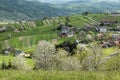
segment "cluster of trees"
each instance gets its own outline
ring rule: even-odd
[[[57,50],[56,51],[55,45],[51,44],[51,43],[44,40],[45,41],[40,41],[38,45],[37,46],[36,50],[32,57],[35,62],[35,64],[34,69],[49,70],[76,70],[81,71],[85,70],[90,71],[102,71],[100,70],[107,71],[116,71],[120,70],[120,57],[119,52],[116,52],[116,53],[106,57],[104,57],[104,55],[102,51],[102,48],[95,44],[94,44],[87,46],[79,44],[78,44],[76,49],[74,50],[75,54],[73,55],[69,55],[69,52],[65,51],[64,49],[60,48]],[[5,61],[3,60],[1,65],[0,68],[3,69],[19,69],[26,70],[31,69],[26,63],[25,59],[23,57],[19,56],[13,61],[12,63],[10,59],[8,63],[3,62]]]
[[[46,41],[40,41],[38,45],[33,58],[35,61],[35,69],[52,70],[86,70],[90,71],[107,70],[119,70],[120,68],[119,59],[120,61],[119,56],[110,58],[108,61],[104,61],[103,52],[102,53],[102,48],[97,45],[91,45],[88,47],[87,47],[84,45],[78,45],[76,51],[75,49],[76,54],[72,55],[72,56],[67,54],[69,54],[69,53],[62,49],[59,49],[56,53],[55,46]],[[113,64],[115,65],[112,65]]]

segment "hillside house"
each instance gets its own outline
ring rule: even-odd
[[[100,45],[103,45],[101,46],[105,48],[115,46],[120,46],[120,40],[112,40],[114,39],[110,40],[106,41],[108,42],[104,42]]]
[[[77,30],[77,28],[75,27],[63,26],[62,25],[59,35],[61,38],[67,37],[71,37],[75,35],[74,34]]]
[[[61,29],[59,36],[62,38],[67,37],[68,36],[69,28],[68,26],[62,26]]]
[[[31,54],[25,54],[23,51],[19,50],[15,50],[14,52],[14,56],[21,56],[27,58],[31,58]]]
[[[9,55],[11,53],[9,49],[4,49],[6,50],[2,50],[3,55]]]
[[[2,27],[1,29],[0,27],[0,33],[3,32],[7,31],[6,30],[6,27]]]
[[[111,16],[120,16],[120,13],[111,13]]]
[[[111,38],[106,41],[104,41],[101,43],[102,47],[106,47],[104,48],[109,47],[116,46],[120,46],[120,35],[118,34],[112,34]]]
[[[8,47],[6,48],[3,50],[2,49],[2,54],[6,55],[10,55],[9,54],[14,52],[14,48]]]
[[[100,26],[109,26],[119,23],[119,21],[115,20],[102,20],[100,24]]]
[[[15,50],[14,52],[14,56],[24,56],[25,54],[23,51],[19,50]]]
[[[119,38],[120,34],[112,34],[112,38],[115,39],[115,38]]]
[[[107,28],[105,27],[97,27],[96,30],[98,32],[103,33],[107,32]]]

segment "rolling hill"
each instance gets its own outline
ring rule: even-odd
[[[53,0],[47,1],[41,1],[41,2],[37,0],[1,0],[0,5],[0,21],[5,21],[12,20],[16,21],[17,19],[17,21],[22,20],[30,20],[41,19],[45,17],[61,16],[80,13],[86,12],[95,13],[102,13],[119,12],[120,10],[120,2],[114,1],[115,2],[109,1],[102,1],[96,0],[98,1],[88,0],[73,0],[75,1],[71,0],[63,1],[64,0],[60,1]]]
[[[0,20],[29,20],[33,19],[32,20],[36,19],[40,19],[46,16],[50,17],[54,16],[58,16],[67,14],[64,10],[58,9],[55,8],[50,6],[50,4],[42,3],[37,1],[33,1],[19,0],[1,0],[0,3]]]
[[[12,45],[12,46],[16,48],[20,48],[22,47],[20,46],[25,46],[21,48],[24,48],[28,48],[32,46],[33,47],[37,45],[38,41],[42,40],[46,40],[50,41],[50,40],[55,39],[58,37],[58,33],[61,31],[57,30],[57,28],[59,25],[59,21],[61,21],[65,23],[66,21],[66,17],[57,17],[53,18],[49,18],[41,20],[30,21],[19,23],[17,22],[13,24],[12,22],[12,24],[0,25],[0,27],[6,26],[9,29],[6,32],[0,33],[0,41],[4,46],[5,47],[7,45]],[[105,19],[109,19],[120,20],[120,17],[116,16],[112,16],[109,14],[89,14],[87,17],[80,14],[78,14],[69,16],[70,18],[70,24],[74,26],[79,28],[83,28],[84,27],[86,23],[94,23],[93,19],[94,20],[99,23],[101,20]],[[15,31],[20,29],[22,28],[26,28],[24,30],[20,31]],[[9,34],[11,34],[11,39],[7,38],[9,37]],[[23,43],[20,43],[20,41],[22,42],[23,40]],[[30,25],[32,24],[33,26]],[[34,26],[33,24],[34,22]],[[5,45],[3,44],[7,44]]]
[[[73,0],[75,1],[72,0],[63,4],[58,4],[54,5],[55,7],[69,10],[70,11],[72,12],[70,13],[75,13],[73,14],[78,13],[88,12],[95,13],[107,13],[116,12],[120,12],[120,4],[119,6],[120,2],[118,1],[119,2],[115,1],[101,1],[87,0]]]

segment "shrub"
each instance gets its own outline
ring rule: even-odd
[[[86,32],[84,31],[80,31],[77,36],[77,39],[81,40],[79,41],[84,41],[86,37]]]
[[[23,70],[27,70],[31,68],[26,64],[25,58],[21,56],[17,56],[13,63],[13,64],[14,69]]]
[[[82,65],[83,70],[95,71],[100,69],[99,68],[101,64],[100,65],[103,55],[102,48],[97,45],[90,45],[89,52],[87,52],[88,54],[87,58],[85,59],[83,64]]]
[[[85,60],[88,55],[88,53],[89,49],[84,45],[80,44],[78,46],[77,44],[76,55],[75,56],[77,57],[79,62],[81,63],[79,64],[82,64],[84,60]]]
[[[9,60],[8,64],[5,63],[4,58],[0,66],[0,69],[4,70],[7,69],[12,69],[13,67],[12,63],[10,59]]]
[[[106,63],[106,69],[104,70],[111,71],[120,71],[120,55],[116,55],[118,56],[115,56],[109,59]]]
[[[80,66],[79,63],[78,58],[77,58],[74,56],[68,56],[69,53],[66,51],[62,49],[59,49],[57,55],[57,60],[58,58],[60,62],[59,67],[61,70],[66,70],[64,71],[69,70],[69,71],[72,70],[80,70]]]

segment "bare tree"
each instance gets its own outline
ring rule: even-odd
[[[84,70],[88,70],[92,71],[95,70],[99,70],[97,69],[101,66],[100,65],[102,58],[103,55],[102,48],[97,45],[90,45],[90,48],[88,54],[89,52],[89,54],[85,60],[84,61],[83,65],[82,66]]]
[[[35,65],[36,70],[37,69],[41,68],[40,69],[48,70],[46,69],[51,69],[55,64],[54,60],[58,61],[54,58],[56,58],[55,55],[56,57],[55,53],[56,51],[55,46],[46,41],[40,41],[38,45],[37,44],[37,48],[33,57],[33,59],[34,59],[36,64]]]

